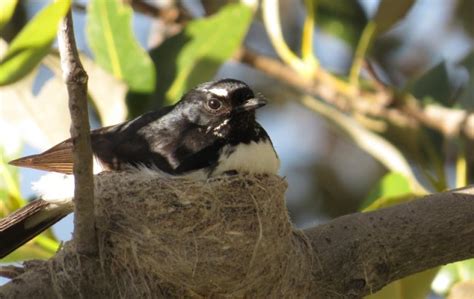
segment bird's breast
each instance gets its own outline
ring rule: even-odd
[[[258,141],[252,141],[249,143],[240,143],[236,145],[226,145],[221,150],[218,162],[215,169],[212,171],[211,176],[215,176],[223,174],[227,172],[232,171],[265,174],[277,174],[279,169],[280,161],[270,141],[268,140],[260,140]]]

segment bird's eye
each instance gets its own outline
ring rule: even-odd
[[[212,110],[216,110],[220,108],[221,108],[222,104],[221,101],[220,101],[216,99],[210,99],[207,103],[208,107],[212,109]]]

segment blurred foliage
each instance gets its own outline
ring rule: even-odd
[[[18,0],[3,0],[0,4],[0,30],[4,25],[8,23],[13,15],[15,8],[17,4]]]
[[[333,36],[335,36],[345,41],[354,48],[358,42],[361,34],[368,21],[367,17],[360,3],[356,1],[344,1],[322,0],[314,0],[316,9],[316,18],[318,26],[325,32]]]
[[[421,76],[413,81],[413,82],[409,88],[409,92],[410,92],[417,98],[425,103],[439,103],[445,106],[450,107],[454,105],[453,99],[451,97],[452,94],[447,70],[445,62],[444,61],[430,69]]]
[[[439,268],[435,268],[405,277],[405,278],[394,282],[388,285],[383,288],[378,292],[372,295],[365,297],[367,299],[417,299],[426,298],[430,291],[430,284],[437,272]]]
[[[362,210],[367,211],[375,210],[381,208],[387,207],[408,201],[416,197],[410,186],[409,180],[403,174],[391,172],[382,177],[376,185],[370,192],[362,204]]]
[[[470,260],[454,263],[441,267],[432,284],[433,290],[437,293],[441,295],[446,295],[450,292],[452,288],[458,284],[465,282],[474,282],[474,259],[470,259]]]
[[[458,0],[457,12],[460,17],[461,22],[463,23],[463,27],[466,31],[468,33],[473,37],[474,37],[474,20],[473,16],[474,6],[474,1],[470,0]]]
[[[378,6],[374,16],[365,26],[360,37],[354,54],[354,59],[351,67],[349,79],[351,85],[357,87],[361,70],[363,65],[363,62],[376,37],[384,33],[390,29],[406,15],[416,0],[402,0],[398,1],[386,0],[381,0]]]
[[[463,66],[468,73],[469,74],[469,78],[467,82],[463,87],[463,90],[459,98],[460,105],[466,109],[474,109],[474,51],[466,56],[461,62],[460,65]]]
[[[441,268],[433,282],[433,289],[439,294],[446,295],[455,284],[463,282],[474,281],[474,259],[470,259],[465,261],[449,264],[442,267]]]
[[[381,0],[376,11],[375,15],[372,20],[376,25],[376,29],[377,35],[383,34],[390,29],[402,19],[409,12],[413,5],[417,1],[413,0],[400,0],[396,1],[388,0]]]
[[[52,44],[56,36],[57,27],[61,19],[66,13],[70,5],[70,0],[65,0],[52,3],[36,15],[15,38],[10,44],[7,52],[0,61],[0,86],[12,83],[22,78],[37,66],[40,62],[49,52]]]
[[[127,113],[132,116],[178,101],[183,93],[197,84],[212,79],[220,68],[243,45],[252,22],[260,24],[253,8],[236,1],[204,1],[205,17],[184,22],[176,21],[177,30],[172,34],[161,36],[163,41],[147,51],[140,46],[132,30],[133,10],[127,2],[115,1],[89,0],[86,11],[86,38],[94,58],[82,58],[89,77],[89,97],[94,114],[101,125],[110,125],[124,120]],[[271,22],[264,22],[267,35],[258,36],[265,42],[269,40],[280,60],[294,69],[301,80],[316,79],[324,73],[341,93],[351,94],[354,101],[368,93],[375,93],[380,82],[367,75],[366,59],[378,59],[377,63],[392,61],[394,50],[402,47],[404,41],[398,36],[389,36],[393,29],[405,19],[417,1],[413,0],[381,0],[371,17],[365,12],[366,6],[360,1],[307,0],[298,2],[298,9],[308,9],[303,21],[299,19],[295,28],[303,27],[300,47],[286,44],[279,19],[277,2],[267,1],[268,6],[260,6],[260,13],[266,14],[265,7],[275,9],[277,14],[270,14]],[[299,97],[300,103],[326,120],[334,127],[339,134],[378,161],[388,171],[374,186],[360,206],[364,212],[412,200],[430,191],[441,191],[452,187],[452,172],[456,173],[458,187],[470,182],[465,179],[473,176],[468,166],[469,151],[465,150],[470,142],[462,142],[462,136],[451,139],[428,127],[408,127],[379,119],[343,112],[309,95]],[[1,137],[0,144],[5,150],[11,146],[2,143],[20,140],[39,149],[47,147],[63,133],[57,127],[64,129],[66,104],[57,53],[51,50],[59,21],[69,8],[70,0],[52,2],[33,17],[10,42],[6,51],[0,51],[0,89],[1,95],[0,126],[9,138]],[[419,76],[407,76],[400,86],[385,86],[396,99],[388,105],[402,105],[414,100],[414,105],[432,105],[468,110],[474,108],[474,51],[470,53],[455,66],[465,69],[468,77],[462,85],[452,76],[449,61],[438,58],[437,63],[427,60],[422,49],[412,64],[418,66],[409,71]],[[328,72],[318,72],[319,62],[313,48],[315,28],[343,41],[351,48],[353,59],[349,76],[337,76]],[[368,298],[424,298],[438,269],[432,269],[395,282]],[[18,170],[6,164],[7,156],[2,152],[0,163],[0,216],[5,216],[26,203],[20,194]],[[1,261],[6,262],[50,257],[59,246],[51,232],[47,232]],[[454,284],[474,278],[473,260],[444,266],[437,276],[449,282],[440,288],[435,279],[432,288],[445,295]],[[464,32],[473,36],[472,0],[458,0],[456,10],[458,23],[464,24]],[[24,3],[16,0],[1,0],[0,5],[0,29],[11,25],[14,14]],[[39,72],[46,70],[53,74],[34,91]],[[397,82],[396,75],[385,68],[384,83]],[[381,60],[373,52],[381,48],[384,56]],[[282,47],[290,51],[290,59],[283,54]],[[291,51],[298,48],[302,50],[301,57]],[[1,47],[10,38],[2,35]],[[432,67],[426,68],[427,63],[418,61],[425,59]],[[334,187],[329,181],[325,187]],[[292,62],[302,67],[290,66]]]
[[[25,205],[28,202],[20,195],[19,173],[18,168],[8,165],[7,161],[11,160],[10,157],[6,156],[1,143],[0,144],[0,217],[4,217],[12,212]],[[46,259],[50,257],[56,252],[59,247],[59,243],[49,229],[48,231],[30,241],[14,252],[6,257],[0,260],[1,263],[5,263],[16,262],[31,259]]]

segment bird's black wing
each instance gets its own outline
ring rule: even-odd
[[[120,169],[125,164],[130,162],[133,164],[150,164],[150,159],[167,166],[166,159],[158,156],[150,151],[148,142],[141,136],[136,134],[138,130],[149,123],[157,120],[162,116],[170,111],[173,107],[165,107],[160,110],[145,114],[133,120],[113,126],[101,128],[91,131],[91,144],[94,156],[100,160],[106,170],[111,170]],[[73,144],[71,139],[67,139],[42,153],[21,158],[10,162],[11,165],[69,174],[73,174],[73,153],[72,155]]]

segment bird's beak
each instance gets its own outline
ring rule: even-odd
[[[254,110],[266,105],[267,103],[267,101],[263,99],[259,98],[251,98],[247,100],[243,103],[243,104],[235,108],[235,112],[239,113],[242,112]]]

